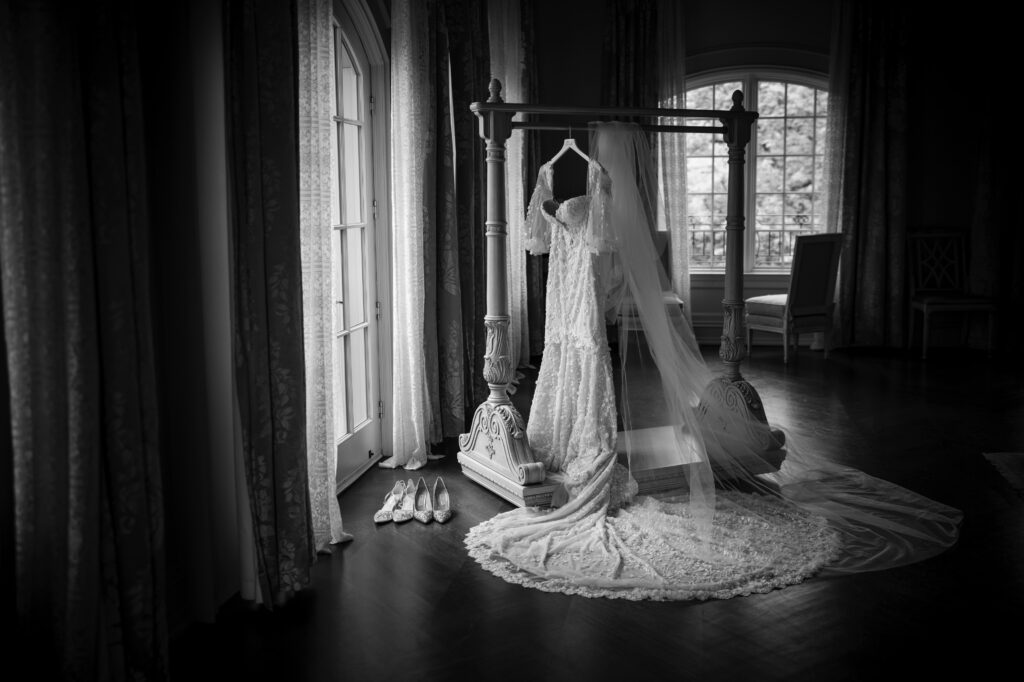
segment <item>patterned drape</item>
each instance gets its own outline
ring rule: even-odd
[[[331,103],[334,59],[331,0],[298,0],[298,81],[301,244],[307,450],[311,512],[317,551],[329,551],[329,545],[349,540],[352,536],[344,532],[336,491],[337,462],[333,428],[333,331],[332,322],[330,217],[331,203],[331,131],[333,124]]]
[[[3,480],[13,482],[12,514],[3,519],[14,535],[13,554],[2,557],[16,597],[12,650],[31,664],[36,679],[165,679],[169,677],[164,573],[164,526],[149,277],[149,228],[137,16],[132,3],[93,2],[84,10],[46,3],[16,3],[0,1],[0,272],[6,376],[1,388],[10,401],[0,433],[10,437],[0,448]]]
[[[303,341],[297,100],[296,84],[297,14],[295,3],[270,0],[228,0],[225,11],[225,40],[231,228],[230,240],[235,371],[243,453],[251,511],[261,594],[268,603],[279,602],[309,583],[310,568],[315,560],[306,453],[305,375]]]
[[[429,444],[464,433],[477,405],[486,398],[487,388],[482,376],[484,341],[483,315],[485,310],[484,201],[485,182],[483,148],[469,104],[485,96],[490,75],[485,7],[469,0],[437,0],[419,3],[405,0],[392,5],[392,94],[394,246],[394,384],[395,418],[393,434],[394,456],[382,462],[380,466],[418,468],[427,462]]]
[[[907,133],[906,14],[904,7],[844,0],[836,5],[837,17],[832,49],[829,90],[829,230],[845,234],[838,286],[838,327],[841,345],[902,346],[904,341],[906,280]]]

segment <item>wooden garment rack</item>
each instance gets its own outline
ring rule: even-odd
[[[719,355],[724,365],[724,374],[713,382],[704,398],[720,400],[745,412],[745,417],[767,423],[762,403],[755,389],[741,375],[740,366],[746,354],[743,288],[744,170],[746,150],[757,113],[744,109],[742,91],[734,92],[731,110],[705,110],[559,106],[504,103],[499,80],[491,79],[487,103],[475,102],[469,106],[479,120],[479,134],[486,142],[487,194],[486,217],[486,345],[483,373],[491,394],[476,410],[468,433],[460,435],[458,460],[466,476],[518,506],[548,506],[556,484],[546,481],[545,465],[536,460],[527,440],[525,420],[509,400],[508,388],[514,374],[510,351],[507,271],[506,143],[513,130],[577,130],[588,125],[546,117],[586,116],[607,119],[699,119],[720,121],[721,126],[641,124],[643,130],[666,133],[722,134],[728,146],[728,183],[726,231],[726,264],[723,306],[724,319]],[[685,478],[680,466],[636,474],[641,494],[683,486]],[[780,457],[772,456],[751,465],[755,473],[777,469]],[[780,452],[780,442],[764,443],[764,452]],[[532,114],[530,121],[512,120],[518,114]]]

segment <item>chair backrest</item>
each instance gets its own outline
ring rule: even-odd
[[[966,291],[966,257],[963,233],[954,232],[922,232],[908,234],[908,254],[910,261],[910,278],[911,294],[919,294],[962,293]]]
[[[832,309],[843,236],[837,233],[805,235],[796,236],[787,304],[791,317],[826,314]]]

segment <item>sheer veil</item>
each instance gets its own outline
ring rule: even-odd
[[[828,452],[812,452],[766,422],[763,409],[750,410],[742,387],[714,374],[703,360],[690,324],[678,305],[666,304],[669,281],[660,263],[652,236],[657,214],[655,178],[646,135],[634,124],[597,123],[592,134],[589,195],[565,200],[554,213],[541,214],[553,183],[549,167],[542,167],[524,228],[531,250],[550,252],[545,348],[527,429],[530,445],[564,490],[551,509],[522,508],[504,512],[471,528],[465,540],[470,555],[489,571],[508,581],[543,590],[596,597],[666,600],[725,598],[789,586],[815,575],[874,570],[901,565],[937,554],[957,541],[961,512],[868,474],[830,462]],[[611,353],[603,321],[617,321],[618,335]],[[645,495],[637,496],[639,479],[648,483]]]
[[[836,535],[836,551],[823,570],[841,572],[883,569],[920,560],[943,551],[957,540],[961,512],[891,483],[829,461],[828,453],[812,453],[789,433],[769,426],[748,411],[739,392],[712,373],[702,358],[689,321],[675,308],[664,303],[667,281],[652,240],[657,189],[646,135],[633,124],[599,123],[590,140],[593,156],[610,174],[612,190],[610,226],[627,291],[623,306],[633,306],[622,315],[630,327],[619,334],[620,385],[619,408],[622,424],[620,449],[627,452],[631,472],[676,465],[684,469],[688,485],[687,503],[702,522],[703,532],[712,533],[718,491],[742,491],[746,495],[730,497],[730,507],[768,497],[825,520]]]

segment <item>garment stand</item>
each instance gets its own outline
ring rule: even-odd
[[[485,158],[487,171],[486,248],[487,273],[485,326],[486,336],[483,375],[491,394],[476,410],[468,433],[460,435],[458,460],[466,476],[518,506],[548,506],[556,484],[546,480],[545,465],[535,459],[526,437],[526,422],[511,402],[508,391],[515,369],[511,364],[507,275],[506,142],[514,129],[568,130],[570,123],[538,120],[512,121],[519,113],[552,116],[581,116],[703,119],[721,121],[722,127],[649,124],[639,127],[655,132],[721,133],[728,146],[729,167],[726,230],[726,266],[723,305],[723,327],[719,355],[725,368],[722,376],[712,381],[701,400],[719,402],[742,414],[750,422],[768,423],[758,392],[741,375],[740,366],[746,355],[743,289],[744,177],[745,155],[751,128],[759,114],[744,109],[742,91],[734,92],[731,110],[705,110],[553,106],[503,103],[500,83],[492,78],[487,103],[474,102],[469,107],[479,119],[479,134],[486,142]],[[758,450],[763,453],[759,461],[746,463],[748,470],[756,474],[779,469],[783,455],[781,438],[767,438],[751,423],[750,438],[759,439]],[[642,493],[685,486],[685,464],[636,475]],[[716,453],[707,452],[714,466]]]

